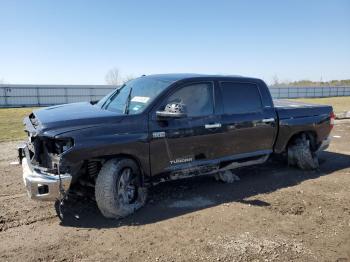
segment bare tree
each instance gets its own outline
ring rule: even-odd
[[[278,86],[279,84],[279,79],[276,73],[273,77],[273,86]]]
[[[135,77],[134,76],[130,74],[130,75],[125,76],[123,79],[123,83],[125,83],[131,80],[135,79]]]
[[[120,73],[118,68],[114,68],[110,70],[109,70],[105,77],[105,80],[107,84],[112,85],[119,85],[120,83]]]

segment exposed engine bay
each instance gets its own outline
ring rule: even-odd
[[[30,140],[28,144],[28,148],[30,153],[31,161],[34,166],[39,167],[45,168],[47,172],[54,174],[58,174],[58,172],[63,173],[70,173],[70,170],[68,166],[65,166],[60,163],[60,159],[61,159],[60,155],[70,147],[73,143],[73,141],[62,141],[51,138],[43,137],[38,136],[34,137],[29,136]]]

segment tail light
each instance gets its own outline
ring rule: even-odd
[[[333,111],[332,111],[330,115],[330,123],[331,129],[334,127],[335,115]]]

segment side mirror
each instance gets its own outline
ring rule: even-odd
[[[89,104],[94,105],[96,104],[100,101],[98,100],[93,100],[89,102],[91,103]]]
[[[158,119],[162,120],[170,118],[181,118],[186,117],[186,108],[184,104],[182,103],[174,103],[174,102],[166,105],[164,110],[162,111],[157,111],[156,114]]]
[[[186,113],[176,112],[161,111],[157,111],[156,114],[157,118],[161,120],[172,118],[181,118],[186,117]]]

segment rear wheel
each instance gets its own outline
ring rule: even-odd
[[[113,159],[106,162],[103,166],[97,178],[95,188],[95,196],[97,205],[104,216],[108,218],[120,218],[125,217],[133,213],[145,204],[147,195],[147,189],[141,186],[140,171],[136,163],[130,159]]]
[[[294,165],[298,167],[303,170],[313,170],[318,168],[319,166],[318,158],[316,152],[312,151],[310,142],[309,138],[308,140],[305,134],[304,135],[296,139],[288,148],[288,164],[290,165]]]

